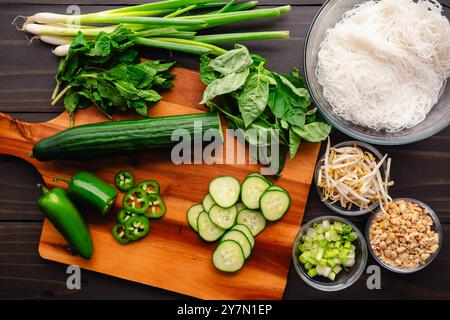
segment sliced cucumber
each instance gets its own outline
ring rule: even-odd
[[[259,177],[265,180],[271,185],[272,185],[272,183],[270,179],[265,176],[260,174],[261,173],[253,172],[251,174],[250,172],[247,176],[247,177],[254,176]]]
[[[218,270],[226,272],[235,272],[241,269],[245,262],[245,257],[242,249],[238,242],[231,240],[225,240],[227,241],[220,242],[213,254],[213,264]]]
[[[260,198],[263,193],[270,185],[264,178],[257,176],[248,176],[244,181],[242,185],[241,195],[241,199],[243,203],[247,208],[252,209],[259,209],[259,202]]]
[[[218,226],[224,229],[228,229],[232,227],[235,223],[237,215],[237,210],[235,205],[234,207],[234,205],[229,208],[223,208],[216,204],[209,211],[209,217],[212,222]]]
[[[267,220],[271,221],[275,221],[281,219],[284,214],[289,210],[290,204],[291,202],[289,194],[285,191],[277,190],[268,190],[261,196],[260,203],[260,209],[263,215]]]
[[[241,247],[244,254],[245,259],[246,259],[250,256],[252,249],[250,242],[247,237],[244,233],[238,230],[233,230],[226,232],[222,237],[220,241],[220,242],[228,240],[233,240],[237,242]]]
[[[256,237],[259,233],[265,229],[266,224],[266,220],[262,214],[259,211],[247,209],[245,209],[238,213],[237,222],[239,224],[243,224],[248,227],[249,230],[251,231],[252,235]]]
[[[244,209],[246,208],[244,204],[241,202],[237,202],[235,206],[236,206],[238,212],[239,212]]]
[[[190,207],[187,212],[187,220],[190,226],[197,232],[198,232],[197,220],[199,215],[203,210],[203,206],[201,204],[197,204]]]
[[[209,212],[209,211],[214,204],[215,206],[215,203],[213,199],[209,193],[203,198],[202,204],[204,209],[204,211]]]
[[[209,188],[209,193],[212,197],[215,203],[224,208],[228,208],[234,205],[238,201],[240,192],[240,185],[239,181],[235,178],[230,176],[223,176],[216,178],[210,183]]]
[[[252,248],[255,246],[255,239],[252,233],[248,227],[243,224],[238,224],[234,226],[233,226],[231,230],[237,230],[243,232],[247,237],[247,238],[249,241]]]
[[[287,192],[286,190],[281,187],[280,187],[276,185],[273,185],[269,187],[266,191],[270,191],[277,190]]]
[[[204,211],[202,211],[199,215],[197,220],[198,232],[201,238],[206,241],[209,242],[213,242],[217,240],[224,234],[225,230],[219,227],[213,223],[210,219],[208,215],[209,214]]]

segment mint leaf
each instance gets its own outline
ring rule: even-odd
[[[79,95],[75,92],[71,90],[69,90],[66,94],[64,98],[64,106],[66,110],[70,115],[73,114],[77,107],[79,102]]]
[[[96,37],[94,41],[94,45],[90,50],[90,51],[86,53],[87,56],[96,57],[105,57],[111,54],[111,44],[112,40],[109,35],[105,32],[100,32]]]

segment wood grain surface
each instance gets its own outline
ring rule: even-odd
[[[41,176],[27,161],[8,156],[0,156],[0,278],[0,298],[7,299],[57,299],[189,299],[188,296],[89,271],[82,271],[82,290],[69,290],[66,286],[66,265],[46,261],[39,257],[38,246],[43,219],[35,204],[40,192],[34,186],[43,180]],[[450,243],[450,127],[423,141],[408,145],[395,147],[377,147],[383,153],[388,153],[393,159],[393,177],[396,185],[389,190],[395,196],[406,196],[419,199],[430,205],[438,214],[444,229],[444,243],[439,255],[429,267],[413,275],[404,276],[381,269],[381,290],[369,290],[366,285],[368,275],[364,274],[352,287],[337,293],[325,293],[311,288],[302,282],[291,265],[284,295],[286,299],[450,299]],[[62,107],[50,107],[49,100],[54,84],[53,78],[58,60],[49,53],[50,47],[36,42],[28,45],[23,34],[10,25],[15,16],[31,14],[40,11],[64,12],[68,4],[81,4],[84,11],[89,12],[134,1],[86,0],[0,0],[0,110],[20,119],[32,122],[41,122],[54,118],[60,114]],[[238,24],[219,29],[225,32],[245,29],[255,31],[269,29],[290,30],[292,39],[285,41],[246,42],[252,51],[266,56],[270,62],[269,66],[273,71],[286,72],[292,67],[302,67],[302,52],[306,31],[323,0],[262,0],[263,6],[288,3],[293,5],[292,12],[279,18]],[[176,59],[182,66],[194,69],[198,67],[198,59],[189,55],[146,49],[141,51],[144,57]],[[312,188],[309,194],[304,221],[330,213]],[[333,142],[345,141],[350,138],[335,130],[331,136]],[[364,228],[367,216],[351,219],[360,228]],[[375,261],[370,257],[367,265],[376,265]],[[450,1],[440,0],[443,5],[449,7]],[[446,15],[450,18],[450,9],[445,9]]]
[[[67,128],[69,124],[67,112],[45,123],[26,123],[0,112],[0,154],[13,155],[28,161],[39,171],[48,187],[60,186],[65,187],[65,183],[52,181],[53,177],[69,178],[77,172],[87,169],[112,185],[116,171],[125,170],[132,171],[138,181],[154,179],[160,183],[162,196],[167,206],[167,213],[162,220],[153,221],[150,235],[141,241],[125,246],[118,244],[111,235],[111,228],[116,222],[116,212],[121,208],[122,192],[117,199],[115,209],[105,218],[85,211],[94,244],[94,254],[90,261],[69,253],[66,242],[49,221],[45,219],[39,247],[39,255],[45,259],[79,266],[83,268],[204,299],[281,299],[286,284],[291,258],[292,243],[299,229],[320,144],[305,144],[301,153],[287,163],[281,178],[276,179],[276,183],[289,191],[292,201],[290,210],[279,222],[270,224],[257,239],[257,244],[244,268],[235,274],[227,274],[216,270],[210,261],[216,244],[203,243],[186,222],[186,212],[189,207],[201,202],[208,189],[209,182],[218,176],[231,175],[242,181],[248,173],[259,171],[259,165],[231,163],[209,165],[189,164],[175,165],[170,158],[170,150],[155,150],[148,152],[137,152],[128,156],[111,157],[86,161],[55,161],[41,162],[29,157],[32,147],[39,140]],[[196,72],[181,68],[173,68],[175,88],[164,93],[163,100],[151,108],[149,113],[151,117],[208,112],[199,104],[205,87]],[[76,125],[106,121],[105,116],[93,106],[76,113],[75,120]],[[223,152],[217,156],[229,159],[225,152],[230,145],[239,152],[246,152],[245,147],[238,144],[226,131]],[[131,116],[113,116],[113,120],[127,119]]]

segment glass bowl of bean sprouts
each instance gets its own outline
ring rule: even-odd
[[[315,168],[314,179],[317,191],[323,203],[333,211],[339,214],[347,216],[357,216],[366,214],[370,212],[374,212],[378,207],[382,210],[391,199],[388,193],[388,188],[394,184],[390,179],[390,175],[391,159],[384,155],[384,156],[374,147],[366,143],[358,141],[346,141],[335,145],[331,147],[328,139],[326,151],[319,160]]]
[[[438,97],[437,101],[422,121],[411,127],[407,127],[398,131],[380,130],[372,129],[366,126],[358,125],[351,121],[345,119],[334,111],[333,106],[329,101],[329,97],[324,94],[323,87],[319,82],[317,71],[321,46],[329,30],[342,20],[344,13],[365,2],[365,0],[327,0],[315,17],[311,25],[306,38],[303,55],[303,65],[306,82],[313,101],[327,121],[340,131],[355,139],[373,144],[384,145],[401,145],[416,142],[427,138],[446,128],[450,123],[450,81],[445,82]],[[362,66],[359,70],[347,69],[350,72],[363,73],[367,71]],[[345,71],[347,67],[343,61],[340,71]],[[350,84],[343,82],[336,85],[348,86],[350,89]],[[409,24],[419,25],[421,24],[413,21]],[[341,94],[339,99],[346,99]],[[372,112],[369,107],[367,107],[367,112]]]

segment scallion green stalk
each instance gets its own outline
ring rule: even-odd
[[[186,6],[188,7],[181,8],[165,16],[165,18],[173,18],[178,16],[187,12],[195,9],[197,5],[189,5],[191,6]]]
[[[187,45],[201,47],[211,50],[208,53],[218,56],[223,54],[227,52],[227,50],[221,48],[207,43],[204,43],[197,41],[187,39],[171,38],[162,38],[156,37],[158,38],[151,38],[153,39],[166,42],[183,45]]]
[[[186,5],[201,4],[217,2],[217,0],[166,0],[168,1],[163,1],[132,6],[115,9],[104,11],[106,13],[119,13],[135,11],[146,11],[150,10],[171,9],[177,9]]]
[[[193,54],[201,55],[210,53],[212,49],[206,48],[208,47],[194,45],[171,42],[153,38],[135,38],[133,39],[136,44],[150,47],[154,47],[164,49],[183,52]],[[163,39],[169,39],[168,37]]]
[[[223,25],[225,24],[257,19],[275,17],[288,12],[292,9],[289,5],[276,8],[260,9],[248,11],[228,12],[224,13],[220,13],[201,15],[182,17],[180,18],[188,20],[194,19],[195,20],[199,19],[207,23],[207,28]]]
[[[158,10],[138,11],[122,12],[121,14],[120,12],[116,13],[108,13],[111,15],[130,16],[139,16],[144,17],[157,16],[161,15],[168,14],[175,12],[173,9],[162,9]],[[95,15],[96,13],[92,14],[86,14],[86,16],[89,15]]]
[[[79,20],[81,24],[95,24],[102,23],[123,24],[121,23],[133,24],[161,26],[184,26],[194,28],[201,28],[207,26],[206,22],[196,19],[181,19],[175,18],[153,17],[128,16],[110,15],[93,15],[91,16],[80,16]],[[64,23],[68,20],[67,16],[66,16],[61,18],[66,20],[58,21]]]
[[[193,36],[192,40],[210,44],[215,44],[231,42],[249,41],[258,40],[281,39],[289,38],[289,31],[269,31],[267,32],[253,32],[239,33],[217,34],[207,35]]]
[[[229,8],[227,12],[233,12],[249,10],[257,6],[258,5],[258,1],[250,1],[246,2],[240,3]]]
[[[228,12],[228,11],[230,8],[231,7],[235,4],[236,0],[232,0],[230,1],[223,7],[219,10],[218,9],[217,13],[221,13]]]

